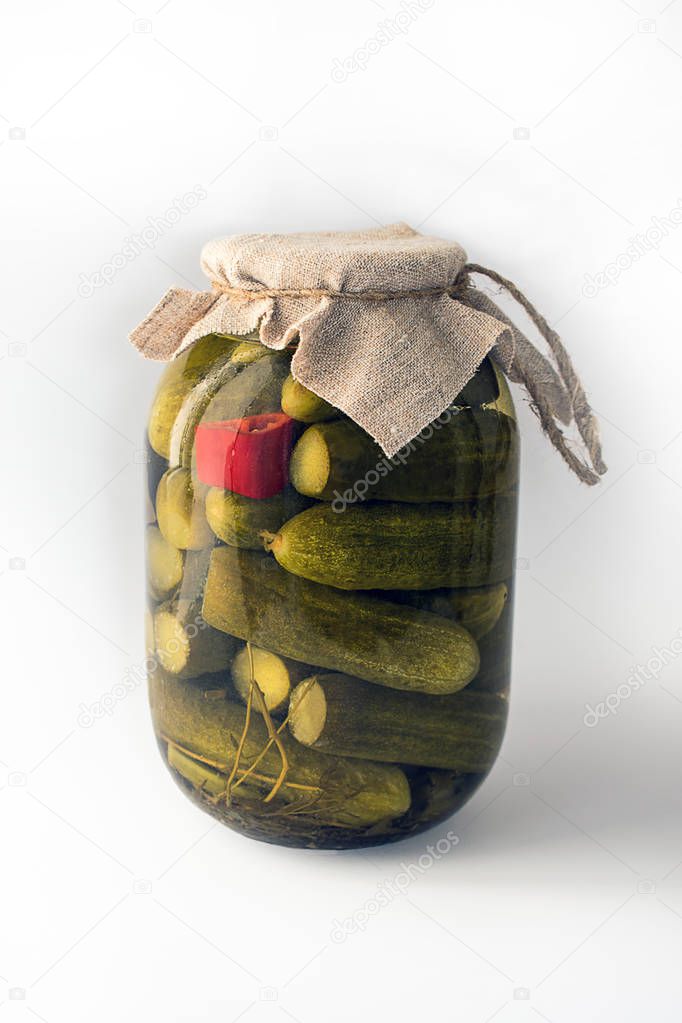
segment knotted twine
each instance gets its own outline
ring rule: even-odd
[[[578,478],[592,486],[607,470],[602,458],[597,422],[565,347],[557,334],[516,285],[493,270],[469,262],[459,244],[422,235],[403,223],[382,228],[356,232],[243,235],[212,241],[203,248],[201,263],[213,290],[201,293],[173,287],[129,337],[146,358],[171,360],[199,338],[211,333],[254,335],[267,347],[279,350],[297,341],[291,369],[295,379],[348,415],[392,457],[450,405],[488,354],[511,381],[523,385],[545,434]],[[543,355],[485,293],[474,287],[472,275],[483,275],[507,292],[522,306],[547,344],[550,354]],[[575,423],[580,437],[576,452],[560,427]]]

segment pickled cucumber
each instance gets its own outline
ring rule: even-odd
[[[270,351],[259,344],[232,340],[228,357],[215,363],[183,399],[172,427],[169,448],[170,467],[181,466],[188,468],[192,466],[195,432],[200,423],[236,419],[265,412],[278,412],[281,383],[288,369],[288,363],[283,353]]]
[[[235,638],[212,628],[205,622],[200,613],[200,605],[196,604],[192,607],[179,607],[174,601],[160,607],[154,615],[153,623],[156,657],[165,670],[183,679],[200,677],[205,674],[229,670],[238,646]]]
[[[367,758],[387,762],[455,769],[465,772],[486,772],[492,765],[502,740],[507,710],[505,702],[490,694],[465,690],[452,696],[432,697],[419,694],[393,692],[369,686],[365,682],[339,674],[320,674],[300,683],[292,694],[289,716],[289,727],[294,738],[308,747],[342,756]]]
[[[300,814],[332,826],[358,828],[400,816],[408,810],[410,802],[409,787],[404,773],[395,766],[336,758],[310,750],[295,742],[283,731],[281,738],[289,763],[284,782],[272,803],[263,805],[281,770],[281,760],[274,746],[268,747],[268,733],[261,717],[251,716],[231,797],[235,804],[246,803],[254,813],[295,815]],[[200,688],[183,685],[157,670],[149,681],[155,727],[161,739],[196,764],[192,772],[179,771],[198,788],[206,788],[214,796],[221,792],[216,775],[224,778],[224,792],[244,731],[246,708],[228,700],[207,700]],[[178,769],[188,764],[173,752],[170,763]]]
[[[281,398],[281,409],[292,418],[304,423],[314,423],[337,417],[339,413],[334,407],[308,389],[289,374],[283,383]]]
[[[252,677],[264,696],[267,710],[275,714],[287,709],[291,689],[314,670],[311,666],[285,658],[266,650],[256,647],[243,646],[236,655],[232,663],[232,678],[235,689],[244,702],[247,701]]]
[[[443,415],[391,461],[349,418],[292,378],[290,351],[275,352],[263,346],[255,335],[211,335],[196,342],[165,369],[149,422],[147,536],[149,593],[145,629],[153,717],[160,748],[177,783],[200,808],[227,826],[258,839],[299,848],[364,848],[416,834],[459,809],[484,779],[500,742],[507,708],[510,665],[512,565],[516,506],[518,439],[511,396],[503,373],[487,358]],[[253,468],[254,488],[212,466],[195,452],[197,426],[212,423],[216,436],[246,418],[240,428],[255,434],[263,427],[250,416],[279,416],[293,432],[294,453],[268,453],[258,437],[239,454],[244,466]],[[222,490],[226,481],[252,494],[278,494],[257,499]]]
[[[177,468],[166,472],[159,483],[156,498],[156,509],[159,528],[167,542],[180,549],[197,550],[212,544],[213,534],[206,518],[204,501],[200,485],[195,489],[189,469]]]
[[[168,596],[178,585],[182,579],[184,558],[183,552],[168,542],[155,524],[146,527],[146,543],[147,573],[150,591],[154,600],[161,600]]]
[[[516,482],[518,469],[516,424],[509,417],[492,409],[476,409],[452,411],[445,425],[434,424],[429,438],[422,441],[419,436],[391,459],[385,456],[377,444],[358,426],[346,419],[313,425],[306,429],[293,450],[290,466],[290,479],[298,491],[311,497],[346,505],[369,499],[418,503],[436,501],[457,501],[508,489]]]
[[[469,631],[478,642],[492,630],[502,614],[508,598],[508,586],[504,583],[499,583],[492,586],[485,586],[467,589],[440,589],[421,591],[401,591],[391,594],[391,599],[453,619]]]
[[[170,742],[167,747],[167,763],[194,787],[211,796],[215,796],[225,793],[227,780],[226,776],[206,765],[202,762],[184,753]]]
[[[238,343],[216,334],[212,334],[200,339],[166,366],[162,375],[153,401],[148,424],[148,439],[153,450],[165,460],[169,460],[171,433],[185,399],[201,382],[208,372],[228,362],[232,350]]]
[[[262,550],[263,546],[262,531],[275,531],[289,519],[310,505],[311,501],[298,493],[290,486],[270,498],[254,499],[214,487],[207,493],[205,505],[207,519],[215,535],[226,543],[236,547]]]
[[[449,619],[359,593],[350,594],[295,577],[279,567],[269,556],[227,547],[213,549],[204,595],[203,618],[213,627],[286,657],[353,675],[392,688],[442,694],[458,691],[475,677],[479,664],[477,645],[468,632]]]
[[[266,536],[267,547],[286,571],[313,581],[346,590],[379,589],[423,590],[444,587],[473,587],[503,581],[511,575],[515,538],[514,497],[496,495],[476,502],[432,503],[416,508],[400,503],[367,502],[336,513],[332,505],[320,503],[292,518],[273,536]]]
[[[240,341],[239,345],[233,350],[230,357],[230,361],[237,364],[246,365],[256,361],[261,358],[266,357],[269,350],[256,340],[253,341]]]

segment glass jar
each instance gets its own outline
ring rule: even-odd
[[[161,752],[178,784],[203,810],[250,837],[291,846],[338,849],[385,843],[422,831],[459,810],[488,774],[502,742],[508,703],[518,468],[518,430],[506,381],[487,359],[450,408],[391,460],[352,420],[296,383],[290,373],[291,350],[273,352],[251,338],[212,335],[201,339],[165,368],[152,407],[148,428],[150,513],[147,533],[149,681],[153,721]]]

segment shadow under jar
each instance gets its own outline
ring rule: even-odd
[[[178,783],[195,803],[230,827],[259,840],[294,846],[343,850],[394,841],[433,826],[460,808],[488,774],[502,742],[508,706],[518,468],[518,432],[507,382],[487,359],[451,406],[392,460],[351,420],[294,381],[290,373],[291,350],[275,353],[252,339],[213,335],[201,339],[164,369],[153,404],[148,426],[150,507],[147,534],[149,684],[154,727],[163,756]]]

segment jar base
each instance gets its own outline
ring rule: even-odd
[[[189,800],[222,824],[245,837],[269,844],[292,848],[326,851],[349,851],[391,844],[422,834],[449,819],[465,805],[485,779],[486,775],[425,771],[410,780],[413,797],[411,809],[400,818],[361,830],[310,824],[310,820],[298,819],[294,816],[258,816],[251,811],[245,812],[235,805],[228,806],[193,788],[183,778],[172,771],[177,782]],[[437,774],[441,776],[450,775],[446,804],[442,777],[437,780],[442,783],[434,786],[432,777]]]

